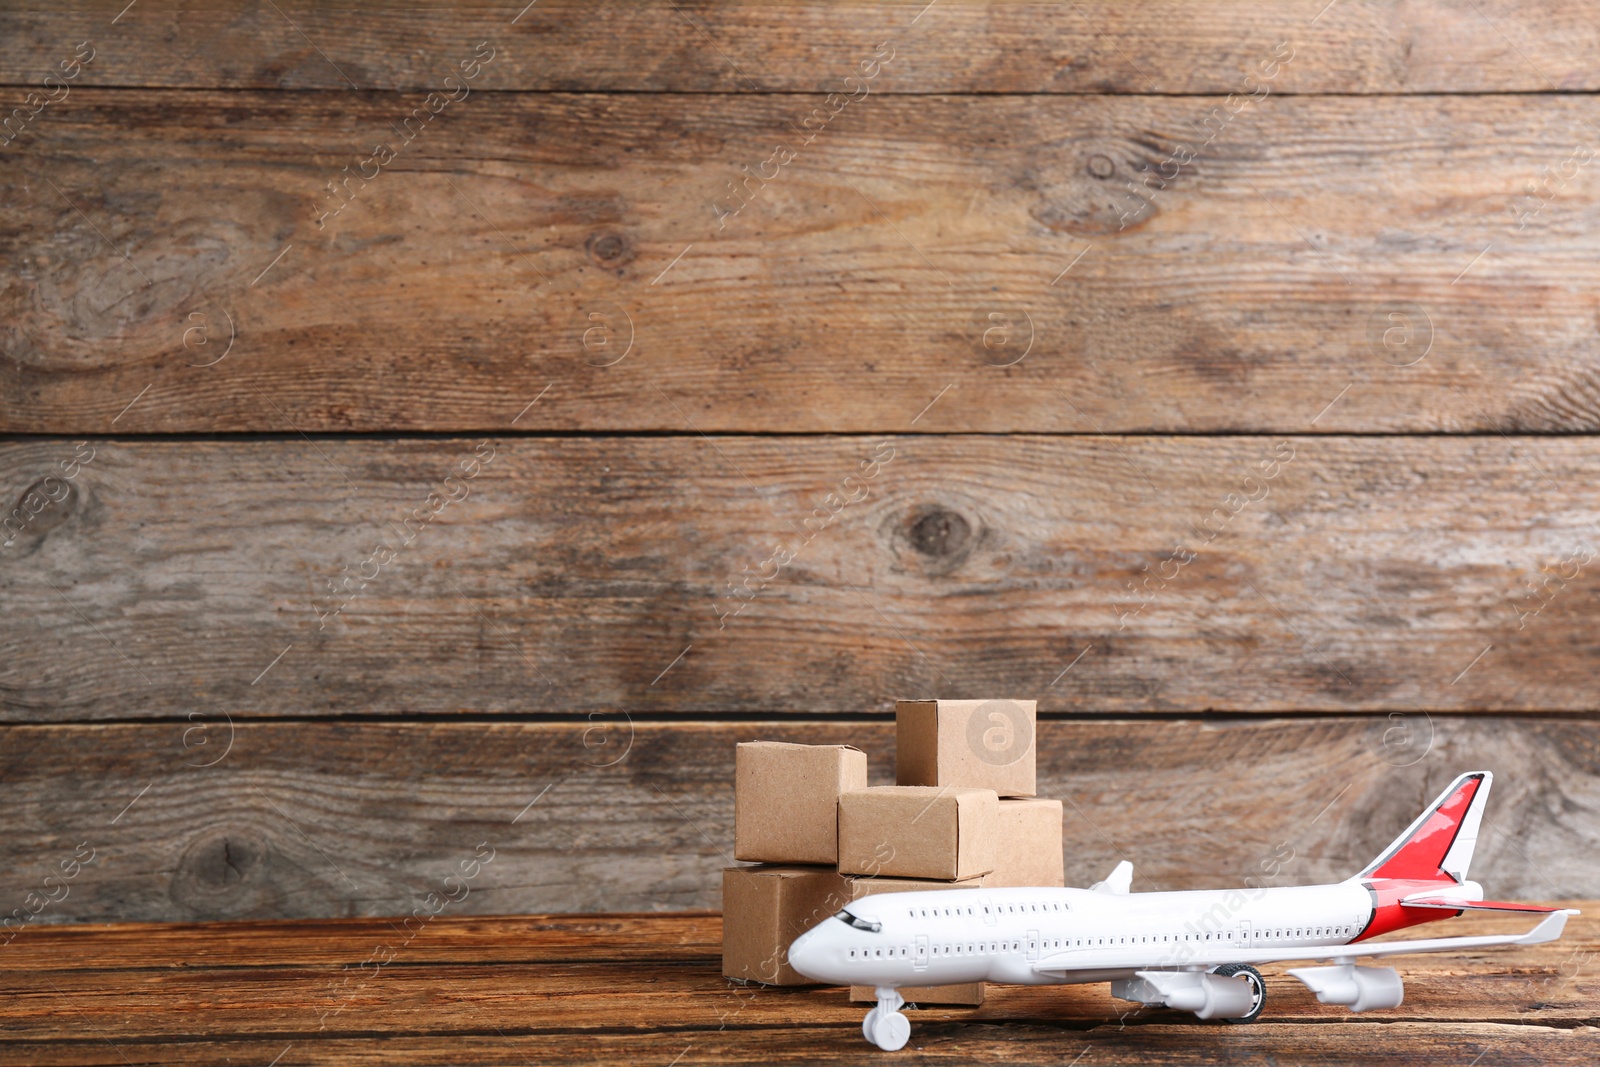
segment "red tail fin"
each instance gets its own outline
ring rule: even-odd
[[[1376,859],[1355,878],[1360,880],[1379,879],[1401,879],[1430,880],[1447,878],[1455,882],[1464,882],[1474,848],[1484,807],[1492,784],[1492,773],[1482,770],[1461,775]]]

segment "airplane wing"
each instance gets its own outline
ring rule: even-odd
[[[1222,941],[1195,947],[1191,942],[1182,946],[1137,945],[1078,949],[1057,953],[1033,963],[1034,972],[1044,974],[1106,970],[1173,970],[1212,966],[1227,963],[1262,963],[1327,960],[1346,961],[1357,958],[1470,949],[1510,945],[1537,945],[1560,938],[1568,915],[1578,913],[1571,909],[1556,909],[1531,931],[1520,935],[1488,935],[1307,947],[1240,946]],[[1458,902],[1451,902],[1452,909],[1463,906]]]

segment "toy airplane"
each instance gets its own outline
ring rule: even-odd
[[[1125,861],[1093,889],[1059,888],[978,889],[877,894],[862,898],[793,941],[787,959],[798,972],[819,982],[875,986],[878,1002],[863,1021],[863,1033],[871,1043],[891,1052],[904,1046],[911,1032],[898,987],[983,982],[1030,984],[1109,983],[1116,998],[1194,1012],[1200,1018],[1252,1022],[1265,1004],[1264,983],[1254,964],[1307,960],[1332,964],[1289,970],[1325,1004],[1343,1004],[1356,1012],[1401,1005],[1404,987],[1394,968],[1356,966],[1355,958],[1545,943],[1560,937],[1570,910],[1482,900],[1482,886],[1465,879],[1493,778],[1488,771],[1461,775],[1367,868],[1344,882],[1317,886],[1129,894],[1133,867]],[[1458,915],[1467,909],[1538,913],[1548,916],[1526,935],[1461,937],[1365,943],[1379,934]]]

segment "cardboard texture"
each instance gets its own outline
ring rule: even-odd
[[[994,869],[998,828],[998,797],[992,789],[889,786],[849,791],[840,795],[838,806],[838,866],[841,874],[933,879],[952,881],[986,874]]]
[[[1031,700],[901,700],[896,703],[896,782],[900,785],[979,788],[990,789],[1004,797],[1032,797],[1036,792],[1036,702]]]
[[[898,878],[857,877],[850,880],[850,892],[852,900],[876,893],[980,888],[988,883],[988,875],[954,882]],[[979,1006],[985,1002],[985,982],[940,986],[902,986],[901,995],[911,1003],[967,1006]],[[849,999],[853,1002],[875,1002],[877,993],[871,986],[851,986]]]
[[[861,876],[848,878],[850,901],[878,893],[968,889],[981,888],[992,884],[989,874],[956,881],[891,877],[879,877]]]
[[[723,872],[723,973],[726,977],[782,986],[816,984],[788,966],[787,951],[795,938],[842,908],[851,898],[850,881],[828,868],[789,866],[726,867]]]
[[[985,1001],[986,985],[982,982],[942,986],[906,986],[900,988],[900,994],[907,1002],[921,1006],[932,1005],[959,1006],[981,1006]],[[876,1001],[875,988],[868,986],[850,986],[850,1002],[862,1002],[871,1003]]]
[[[837,803],[842,792],[867,788],[867,758],[861,750],[843,745],[816,746],[760,741],[736,746],[735,787],[735,859],[747,861],[795,864],[835,864],[837,860]]]
[[[996,856],[994,870],[983,878],[983,886],[990,887],[1064,886],[1063,805],[1060,800],[1036,798],[999,800]]]

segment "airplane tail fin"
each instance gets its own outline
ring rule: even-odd
[[[1461,775],[1386,849],[1355,877],[1359,880],[1382,878],[1429,880],[1447,878],[1457,883],[1464,882],[1473,853],[1483,812],[1492,784],[1492,772],[1478,771]]]
[[[1130,892],[1133,872],[1131,861],[1123,860],[1118,863],[1113,870],[1104,880],[1096,882],[1090,886],[1091,890],[1110,894],[1125,895]]]

